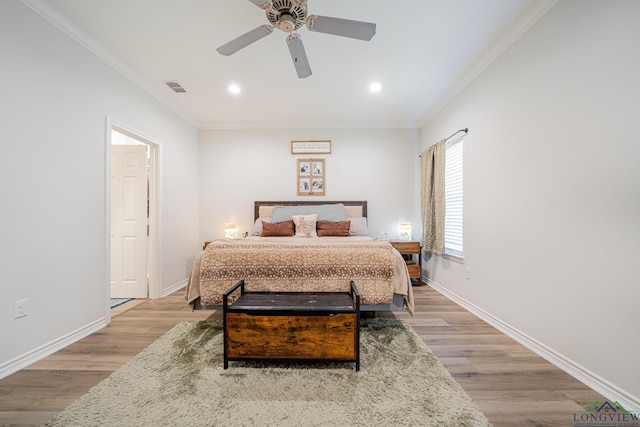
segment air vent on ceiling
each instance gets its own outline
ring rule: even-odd
[[[178,93],[186,93],[186,90],[182,87],[180,83],[176,81],[165,81],[165,84],[175,92]]]

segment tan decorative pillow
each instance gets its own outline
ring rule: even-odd
[[[309,215],[292,215],[292,218],[295,224],[296,233],[294,234],[298,237],[318,237],[316,231],[316,224],[317,214],[311,214]]]
[[[262,220],[262,237],[273,237],[290,236],[294,236],[295,232],[294,221],[287,221],[275,224],[270,223]]]
[[[339,222],[332,223],[334,222],[317,221],[317,234],[319,237],[326,236],[339,236],[344,237],[349,236],[350,226],[350,221],[349,220],[345,221]]]

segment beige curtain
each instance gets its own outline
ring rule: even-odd
[[[424,251],[439,254],[444,254],[445,248],[445,239],[444,235],[445,229],[445,185],[444,181],[445,175],[444,171],[445,167],[445,140],[441,140],[426,150],[421,154],[421,209],[423,225],[423,231]]]

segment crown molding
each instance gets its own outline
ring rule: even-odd
[[[199,123],[193,116],[180,107],[163,93],[147,82],[134,71],[118,59],[102,46],[69,20],[43,0],[21,0],[21,2],[34,11],[87,50],[103,61],[144,91],[166,106],[178,115],[197,128],[199,128]]]
[[[266,123],[255,122],[239,123],[200,123],[191,115],[155,87],[147,82],[129,67],[119,60],[101,45],[43,0],[20,0],[24,4],[30,8],[83,47],[103,61],[144,91],[166,106],[172,111],[200,130],[263,129],[310,129],[314,128],[357,129],[419,129],[423,127],[432,119],[492,63],[556,4],[559,0],[542,0],[536,3],[523,18],[518,21],[496,45],[492,48],[432,107],[425,114],[421,119],[416,122],[382,123],[378,122],[354,123]]]
[[[464,74],[462,78],[419,120],[418,127],[423,128],[439,112],[445,107],[488,67],[503,53],[525,33],[543,16],[560,0],[544,0],[536,2],[526,14],[468,71]]]
[[[397,122],[399,123],[389,122],[372,122],[350,123],[328,122],[284,122],[280,123],[258,122],[240,122],[236,123],[205,123],[200,126],[200,130],[245,130],[268,129],[420,129],[418,123]]]

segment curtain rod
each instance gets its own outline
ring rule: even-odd
[[[446,138],[445,137],[445,141],[451,138],[461,132],[468,133],[468,128],[463,128],[465,129],[461,129],[455,132],[451,135]]]
[[[444,137],[444,142],[445,141],[451,138],[461,132],[468,133],[469,128],[463,128],[465,129],[461,129],[455,132],[449,136],[445,138]],[[418,156],[421,157],[421,155]]]

